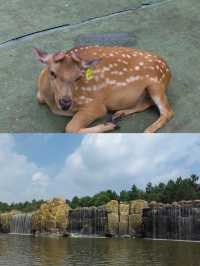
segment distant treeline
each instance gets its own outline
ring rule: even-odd
[[[175,201],[188,200],[200,199],[200,186],[198,182],[199,178],[197,175],[192,175],[188,178],[179,177],[175,180],[170,180],[166,183],[161,183],[157,185],[153,185],[149,182],[144,190],[140,189],[134,184],[131,189],[126,191],[126,190],[121,191],[119,194],[114,191],[110,190],[104,191],[98,193],[93,196],[86,196],[80,198],[76,196],[71,200],[65,200],[72,207],[70,208],[82,207],[99,206],[105,204],[111,200],[118,200],[123,202],[127,202],[133,200],[139,199],[143,199],[149,202],[154,201],[165,203],[171,203]],[[14,203],[10,204],[0,202],[0,212],[3,212],[13,210],[13,209],[18,210],[25,212],[30,212],[38,209],[42,203],[46,202],[41,200],[39,201],[33,200],[32,202],[18,203]]]
[[[102,205],[114,199],[119,201],[126,202],[133,200],[139,199],[143,199],[149,202],[154,201],[165,203],[171,203],[175,201],[188,200],[200,199],[200,186],[198,182],[199,177],[195,175],[191,175],[189,178],[185,178],[179,177],[175,180],[169,180],[166,185],[164,182],[157,185],[153,185],[149,182],[144,190],[139,189],[136,185],[133,185],[131,190],[126,191],[125,189],[118,194],[114,191],[109,190],[101,192],[91,197],[89,196],[78,198],[76,195],[69,204],[73,208],[87,206],[87,207],[92,206],[97,206]]]
[[[0,203],[0,213],[3,212],[7,212],[13,210],[18,210],[24,212],[31,212],[36,210],[39,209],[40,205],[46,201],[41,200],[37,201],[38,200],[33,200],[30,202],[27,201],[23,203],[15,203],[9,204],[1,202]]]

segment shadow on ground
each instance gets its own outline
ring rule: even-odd
[[[50,52],[65,49],[81,44],[101,44],[130,46],[156,52],[163,56],[171,67],[173,75],[173,79],[168,90],[168,96],[176,115],[160,132],[200,132],[200,77],[199,73],[200,59],[199,45],[200,41],[200,19],[199,14],[200,4],[198,0],[157,0],[152,1],[138,0],[121,0],[116,4],[116,0],[89,0],[85,1],[77,0],[70,1],[64,0],[55,1],[49,0],[47,6],[45,1],[11,0],[1,4],[0,17],[1,28],[0,41],[0,132],[62,132],[68,120],[67,118],[59,117],[52,114],[46,106],[39,106],[35,100],[36,88],[36,80],[42,66],[37,63],[32,52],[32,47],[36,46],[45,49]],[[153,108],[145,112],[126,118],[120,122],[121,128],[115,132],[141,132],[158,117],[157,109]]]

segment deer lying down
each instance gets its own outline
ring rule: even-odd
[[[65,132],[93,133],[111,131],[116,127],[115,121],[120,117],[143,111],[153,105],[158,107],[160,114],[159,119],[147,128],[145,132],[152,133],[163,127],[174,114],[166,97],[166,90],[171,78],[171,74],[169,68],[164,60],[158,56],[147,52],[125,47],[84,46],[64,52],[59,52],[52,54],[46,53],[38,49],[34,48],[35,53],[40,62],[47,64],[39,76],[37,98],[39,103],[46,103],[55,114],[66,116],[73,116],[72,120],[66,125]],[[92,127],[88,127],[92,122],[101,117],[105,116],[108,111],[114,112],[112,121],[104,124],[100,124]]]

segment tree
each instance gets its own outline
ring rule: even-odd
[[[71,205],[72,208],[76,208],[80,206],[80,201],[78,197],[76,195],[72,200],[70,205]]]

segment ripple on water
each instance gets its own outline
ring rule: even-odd
[[[83,266],[87,265],[94,266],[92,265],[99,266],[103,265],[114,266],[122,265],[131,266],[183,266],[198,266],[200,258],[200,243],[195,243],[164,241],[156,241],[140,239],[127,239],[93,238],[56,238],[40,237],[13,235],[0,235],[0,265],[5,266],[54,266],[79,265]]]

